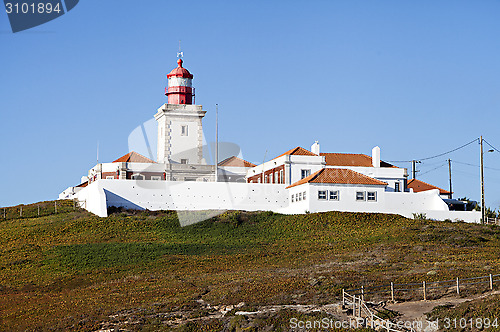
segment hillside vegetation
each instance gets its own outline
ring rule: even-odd
[[[394,215],[335,212],[287,216],[267,212],[251,213],[231,211],[197,224],[180,228],[176,212],[168,211],[156,212],[116,211],[107,218],[99,218],[83,210],[73,210],[72,202],[66,202],[66,208],[55,214],[30,218],[18,218],[11,212],[9,219],[0,219],[0,330],[98,330],[107,326],[124,327],[133,330],[220,330],[224,328],[252,325],[255,330],[261,325],[286,330],[292,311],[260,322],[244,322],[242,316],[234,317],[234,309],[225,317],[185,322],[185,318],[206,317],[207,303],[213,307],[236,305],[243,310],[251,310],[265,305],[286,304],[322,304],[339,302],[342,287],[346,288],[395,282],[430,281],[500,273],[500,227],[409,219]],[[180,324],[172,323],[178,317]]]

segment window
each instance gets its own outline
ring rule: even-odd
[[[268,177],[266,174],[265,177],[264,183],[268,183]]]
[[[298,196],[298,201],[302,201],[302,193],[299,193]]]
[[[114,176],[106,176],[106,179],[114,179]]]
[[[304,191],[302,195],[303,196],[303,200],[306,200],[306,192]]]
[[[327,198],[327,196],[326,191],[320,191],[322,190],[318,191],[318,200],[326,200]]]
[[[188,136],[188,126],[186,125],[182,125],[181,128],[181,136]]]
[[[359,192],[356,192],[356,200],[359,201],[364,201],[365,199],[365,192],[361,191],[357,191]]]
[[[144,176],[140,174],[133,174],[132,177],[133,180],[144,180]]]
[[[295,194],[292,194],[291,197],[291,202],[294,202],[295,200]]]
[[[258,178],[258,183],[261,183],[261,177]]]
[[[395,192],[400,192],[400,183],[399,182],[395,182]]]
[[[270,173],[269,176],[269,183],[273,183],[273,173]]]
[[[333,200],[338,201],[339,199],[339,191],[329,191],[329,200]]]
[[[284,184],[283,171],[284,170],[280,170],[280,183]]]
[[[376,193],[377,192],[367,192],[367,201],[375,201],[377,200]]]
[[[180,162],[182,164],[188,164],[188,159],[181,159]]]
[[[309,169],[302,169],[301,172],[301,179],[302,179],[310,175],[311,174],[311,170]]]
[[[151,176],[151,180],[156,180],[157,181],[161,180],[161,176]]]
[[[279,183],[278,175],[278,171],[275,171],[274,175],[274,179],[275,183]]]

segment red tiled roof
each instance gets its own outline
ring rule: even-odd
[[[438,189],[441,195],[448,195],[451,193],[450,192],[441,188],[416,179],[410,179],[412,180],[408,181],[407,186],[408,188],[412,188],[415,193],[434,189]]]
[[[277,157],[273,158],[273,160],[283,156],[286,155],[304,155],[313,156],[317,156],[317,155],[301,147],[297,147],[295,148],[290,150],[282,154]]]
[[[84,182],[80,184],[75,187],[87,187],[88,183],[89,182]]]
[[[331,166],[348,166],[369,167],[373,167],[372,160],[370,156],[363,154],[336,153],[320,153],[320,156],[325,156],[326,165]],[[381,160],[380,165],[382,167],[392,167],[396,168],[397,167],[387,163]]]
[[[112,162],[125,162],[144,163],[154,163],[156,162],[140,154],[133,151],[119,158]]]
[[[387,183],[367,176],[357,172],[348,169],[334,168],[324,168],[298,181],[287,187],[289,188],[303,184],[308,183],[325,183],[348,184],[378,185],[387,185]]]
[[[230,167],[255,167],[256,165],[250,162],[244,160],[235,156],[232,156],[218,163],[219,166]]]

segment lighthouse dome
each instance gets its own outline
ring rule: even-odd
[[[193,77],[193,75],[186,69],[182,67],[183,60],[182,59],[178,59],[177,64],[178,62],[178,67],[174,68],[167,76],[167,78],[176,77],[188,78],[192,79]]]

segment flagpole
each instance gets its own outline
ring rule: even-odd
[[[215,154],[215,182],[218,182],[218,104],[216,104],[216,135]]]

